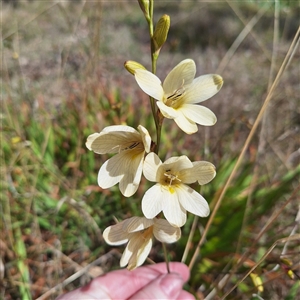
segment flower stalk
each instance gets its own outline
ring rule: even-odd
[[[150,39],[151,51],[152,73],[156,74],[157,61],[159,55],[160,49],[166,40],[167,36],[166,30],[168,32],[170,25],[170,19],[167,15],[167,19],[164,15],[160,20],[159,27],[157,27],[156,36],[154,36],[155,32],[154,33],[153,16],[153,12],[154,0],[149,0],[149,18],[145,17],[148,23]],[[156,142],[154,150],[154,153],[158,154],[159,152],[161,137],[161,131],[164,117],[156,106],[154,97],[149,96],[150,100],[151,107],[152,113],[154,119],[156,130]],[[166,247],[164,243],[162,243],[163,250],[165,258],[166,265],[168,273],[170,273],[169,263],[167,255]],[[168,23],[166,26],[165,22],[166,18]],[[158,29],[162,31],[162,33],[158,33]],[[165,36],[160,40],[161,35]],[[161,28],[165,28],[164,30]],[[159,42],[156,41],[159,40]]]
[[[155,45],[154,34],[153,14],[154,2],[155,1],[151,0],[149,2],[149,16],[148,20],[146,17],[146,19],[148,23],[148,27],[150,39],[151,58],[152,66],[152,73],[156,75],[157,62],[159,54],[159,52],[157,53]],[[156,130],[156,144],[154,152],[157,154],[159,153],[160,141],[161,137],[162,121],[163,118],[161,118],[159,110],[156,106],[154,97],[149,96],[150,100],[151,107],[152,113],[154,119]]]
[[[161,241],[168,274],[170,271],[166,243],[174,243],[181,237],[181,227],[186,223],[188,211],[196,216],[194,226],[198,217],[207,217],[210,212],[209,206],[204,197],[189,186],[194,183],[201,185],[207,184],[215,177],[216,173],[214,165],[205,161],[192,161],[185,155],[171,157],[162,162],[158,155],[160,147],[162,126],[165,118],[174,120],[180,129],[189,135],[198,131],[197,124],[207,126],[213,126],[217,119],[213,112],[203,106],[195,105],[210,98],[220,90],[223,84],[223,78],[216,74],[203,75],[195,78],[196,70],[196,63],[191,59],[186,59],[175,66],[162,82],[156,75],[157,62],[161,49],[167,38],[170,25],[170,16],[164,15],[160,18],[154,29],[153,18],[153,0],[137,0],[147,21],[150,38],[152,70],[148,71],[142,64],[132,60],[125,61],[124,66],[135,78],[138,85],[149,97],[156,130],[156,141],[153,142],[147,129],[140,125],[135,129],[126,125],[117,125],[105,127],[101,132],[92,134],[87,138],[86,147],[98,154],[113,154],[101,167],[98,174],[98,183],[101,188],[106,189],[118,184],[121,193],[126,197],[132,197],[138,190],[142,175],[149,181],[155,184],[145,192],[141,202],[142,217],[133,216],[105,229],[103,235],[106,242],[111,245],[127,244],[120,261],[120,266],[132,270],[142,265],[150,253],[154,239]],[[183,259],[187,254],[186,250]]]

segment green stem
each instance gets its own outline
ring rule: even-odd
[[[154,99],[151,97],[150,96],[151,105],[156,127],[156,142],[155,153],[158,154],[160,145],[161,133],[162,122],[162,118],[159,117],[160,111],[156,107],[155,99]],[[155,74],[156,72],[156,68],[158,56],[154,51],[153,43],[151,37],[151,45],[152,69],[152,73]]]
[[[156,144],[155,153],[158,154],[159,149],[160,145],[161,133],[161,125],[158,124],[157,133],[156,131],[157,135],[157,139]]]
[[[154,0],[150,0],[149,5],[150,22],[149,25],[150,33],[151,39],[153,35],[153,14]]]
[[[152,40],[154,30],[153,19],[153,14],[154,0],[150,0],[149,5],[149,11],[150,19],[148,20],[151,49],[152,70],[152,74],[156,74],[156,67],[157,63],[158,55],[159,54],[155,53],[155,49],[153,43],[153,38]],[[159,116],[160,112],[157,110],[155,100],[154,98],[150,97],[151,108],[156,128],[156,142],[155,153],[158,154],[160,145],[161,133],[162,122],[160,117]]]
[[[150,100],[152,112],[154,118],[156,129],[156,142],[155,153],[158,154],[160,146],[161,135],[161,131],[163,119],[163,117],[160,112],[159,109],[156,109],[156,105],[155,100],[154,98],[150,97]],[[149,31],[151,47],[152,72],[154,74],[156,74],[156,70],[158,55],[155,51],[155,48],[153,42],[153,14],[154,0],[150,0],[149,4],[150,18],[149,23],[148,21],[149,27]],[[162,245],[164,254],[168,274],[169,273],[170,273],[169,263],[167,255],[167,251],[166,246],[163,242]]]
[[[167,270],[168,273],[170,273],[169,263],[167,255],[167,251],[165,243],[162,242],[162,245],[164,253],[165,259]]]

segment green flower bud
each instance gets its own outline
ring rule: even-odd
[[[149,8],[149,0],[138,0],[140,7],[144,14],[147,20],[150,19]]]
[[[159,20],[156,25],[155,30],[153,36],[153,40],[154,48],[156,52],[160,52],[159,51],[165,42],[167,38],[168,33],[170,26],[170,17],[167,15],[163,15]]]
[[[144,66],[137,62],[133,61],[126,61],[124,64],[124,65],[128,72],[129,72],[133,75],[135,74],[135,70],[139,69],[143,69],[146,70],[146,68]]]

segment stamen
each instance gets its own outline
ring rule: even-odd
[[[132,149],[138,146],[136,145],[139,145],[139,142],[136,142],[134,143],[128,147],[128,148]]]
[[[184,87],[180,87],[180,88],[174,91],[175,92],[166,98],[169,100],[176,101],[176,99],[177,99],[183,95],[185,91]]]
[[[120,148],[119,152],[122,151],[129,150],[130,149],[131,150],[137,147],[140,143],[141,142],[135,142],[129,146],[124,148]]]
[[[167,100],[165,104],[168,105],[169,105],[173,106],[176,102],[179,98],[180,99],[185,92],[184,84],[184,80],[183,79],[182,85],[177,89],[170,95],[165,99]]]
[[[181,181],[178,177],[178,175],[168,174],[169,173],[164,173],[165,176],[170,180],[169,185],[170,186],[171,186],[173,181],[176,180],[180,181],[181,183]],[[166,172],[170,171],[171,170],[167,170]]]

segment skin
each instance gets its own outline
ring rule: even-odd
[[[158,299],[170,299],[195,300],[194,296],[186,291],[183,290],[183,284],[189,280],[189,270],[186,265],[178,262],[170,262],[170,274],[167,273],[166,264],[162,263],[140,267],[132,271],[125,269],[110,272],[104,275],[94,279],[87,285],[59,297],[57,300],[85,299],[86,300],[104,299],[108,300],[143,299],[151,300]]]

